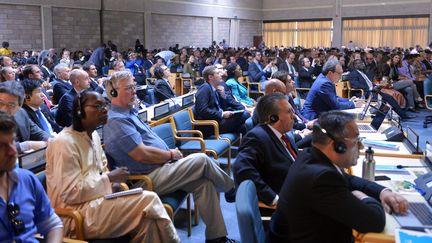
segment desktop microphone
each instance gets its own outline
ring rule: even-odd
[[[398,165],[395,167],[399,169],[408,168],[432,168],[432,166],[427,165],[423,166],[410,166]]]
[[[161,91],[160,89],[155,86],[154,89],[154,90],[159,92],[161,94],[167,99],[171,100],[173,102],[173,106],[172,111],[178,110],[182,107],[180,105],[176,104],[175,99],[174,101],[173,97],[169,97],[171,96],[167,94],[166,93]],[[171,108],[170,109],[171,111]]]

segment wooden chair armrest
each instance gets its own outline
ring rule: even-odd
[[[201,152],[205,153],[205,144],[204,139],[197,137],[180,137],[176,135],[174,135],[176,140],[183,141],[198,141],[200,142]]]
[[[120,186],[123,191],[129,190],[129,186],[125,183],[120,183]]]
[[[130,175],[128,176],[128,180],[143,180],[145,183],[147,187],[146,186],[146,190],[152,191],[153,189],[153,184],[152,180],[149,176],[141,174],[136,174],[138,175]]]
[[[248,90],[250,90],[250,85],[257,85],[258,87],[258,92],[263,92],[261,89],[261,82],[248,82]]]
[[[203,135],[201,131],[197,130],[181,130],[176,132],[179,134],[194,134],[199,136],[197,137],[203,138]]]
[[[83,218],[79,211],[69,208],[56,208],[54,209],[56,214],[61,217],[68,217],[73,219],[75,223],[76,235],[78,240],[83,240],[85,239],[84,235],[83,224]]]
[[[214,120],[196,120],[192,121],[192,123],[194,126],[197,125],[204,125],[213,126],[214,130],[215,137],[216,139],[220,139],[219,126],[218,122]]]

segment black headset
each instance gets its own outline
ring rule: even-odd
[[[325,134],[331,139],[334,141],[334,145],[333,148],[335,152],[339,154],[343,154],[347,151],[347,147],[345,143],[336,139],[334,136],[329,133],[323,128],[321,128],[321,126],[319,124],[315,123],[314,126],[320,132]]]
[[[279,120],[279,116],[275,114],[271,114],[273,115],[270,115],[269,120],[270,118],[270,123],[275,123]]]
[[[81,101],[81,92],[78,92],[77,97],[78,101],[77,99],[77,109],[78,107],[77,113],[77,117],[81,119],[83,114],[82,110]]]
[[[110,95],[112,97],[116,97],[118,96],[118,92],[117,91],[114,87],[111,79],[109,79],[109,82],[111,86]]]

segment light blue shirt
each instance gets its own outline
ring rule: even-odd
[[[53,229],[63,227],[62,222],[51,207],[50,202],[43,187],[36,176],[28,170],[16,168],[8,173],[9,181],[11,189],[8,203],[1,196],[0,199],[0,242],[40,242],[33,237],[37,233],[45,235]],[[18,220],[22,220],[25,225],[25,231],[18,235],[15,235],[11,222],[8,216],[7,204],[12,203],[19,206],[20,211],[16,218]]]
[[[103,133],[106,152],[108,154],[114,159],[116,166],[124,166],[128,167],[129,171],[134,174],[146,174],[163,165],[159,164],[142,163],[133,159],[127,154],[142,143],[147,146],[155,147],[164,150],[169,150],[169,148],[165,142],[151,130],[151,128],[139,118],[135,110],[131,109],[123,108],[113,105],[108,113],[109,117],[107,124],[103,128]]]

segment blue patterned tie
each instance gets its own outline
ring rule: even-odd
[[[38,109],[37,111],[36,109],[36,114],[41,125],[43,130],[47,132],[48,133],[50,133],[50,131],[47,123],[43,116],[43,115],[40,109]]]

